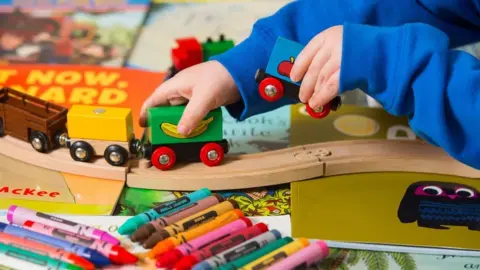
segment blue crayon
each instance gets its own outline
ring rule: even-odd
[[[211,195],[211,191],[209,189],[203,188],[189,194],[181,197],[175,200],[164,203],[155,208],[151,209],[147,211],[137,215],[129,219],[123,224],[119,227],[118,232],[123,235],[127,234],[131,234],[137,230],[141,226],[152,221],[161,217],[167,215],[184,208],[190,205]]]
[[[98,267],[102,267],[107,266],[112,264],[109,259],[104,256],[97,251],[84,246],[79,245],[60,239],[28,230],[14,225],[9,225],[0,221],[0,232],[12,235],[58,248],[63,249],[67,251],[78,255],[88,260]]]

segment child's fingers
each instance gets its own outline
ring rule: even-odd
[[[208,113],[213,108],[215,101],[210,95],[205,95],[206,91],[201,91],[198,89],[194,89],[193,94],[190,100],[186,106],[178,125],[178,132],[183,135],[188,135],[193,129],[197,127],[202,120]]]
[[[299,94],[299,98],[302,103],[306,103],[310,99],[314,92],[316,81],[321,80],[328,79],[319,76],[322,69],[324,65],[328,60],[330,56],[329,51],[325,50],[318,51],[310,65],[304,77],[300,87]]]
[[[290,74],[290,79],[296,82],[300,81],[304,76],[317,52],[321,49],[325,41],[324,35],[318,35],[309,42],[299,54],[295,60],[295,61]]]
[[[339,68],[339,62],[336,61],[331,58],[330,58],[321,69],[319,72],[318,79],[315,86],[314,91],[314,93],[321,91],[323,86],[332,76]]]
[[[309,101],[309,106],[314,109],[316,109],[322,106],[323,106],[332,100],[338,95],[339,83],[339,79],[340,69],[337,69],[328,80],[326,83],[323,83],[321,88],[313,94],[312,98]]]

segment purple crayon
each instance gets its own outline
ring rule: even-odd
[[[120,241],[106,232],[89,226],[80,224],[67,220],[54,216],[31,210],[17,206],[13,205],[9,207],[7,215],[7,220],[11,223],[21,226],[23,226],[26,221],[31,221],[40,223],[77,234],[111,243],[111,244],[115,245],[119,245]]]
[[[317,262],[327,257],[329,253],[329,249],[327,245],[324,241],[318,241],[302,249],[288,257],[271,266],[266,270],[286,270],[303,269],[307,269],[312,266]]]

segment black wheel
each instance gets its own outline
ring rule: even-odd
[[[128,153],[126,149],[118,145],[109,145],[111,146],[107,147],[104,153],[104,157],[105,159],[110,165],[115,166],[121,166],[125,164],[127,162],[128,158]]]
[[[265,78],[265,71],[262,69],[258,69],[256,72],[255,76],[255,80],[258,84],[259,83]]]
[[[4,128],[3,120],[1,117],[0,119],[0,137],[4,136],[4,131],[5,133]]]
[[[29,141],[34,149],[39,152],[44,153],[49,149],[49,142],[48,138],[44,133],[36,131],[32,131],[30,135]]]
[[[66,144],[66,137],[67,131],[63,129],[59,131],[55,134],[54,142],[56,147],[61,146],[65,146]]]
[[[83,162],[89,162],[91,159],[94,153],[92,146],[86,142],[82,141],[76,141],[71,145],[70,150],[70,154],[73,160]]]

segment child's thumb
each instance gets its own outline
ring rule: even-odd
[[[201,97],[193,95],[189,102],[187,104],[184,111],[179,123],[177,129],[179,133],[185,136],[191,133],[191,131],[197,127],[202,120],[208,113],[212,109],[208,101],[205,97]]]

